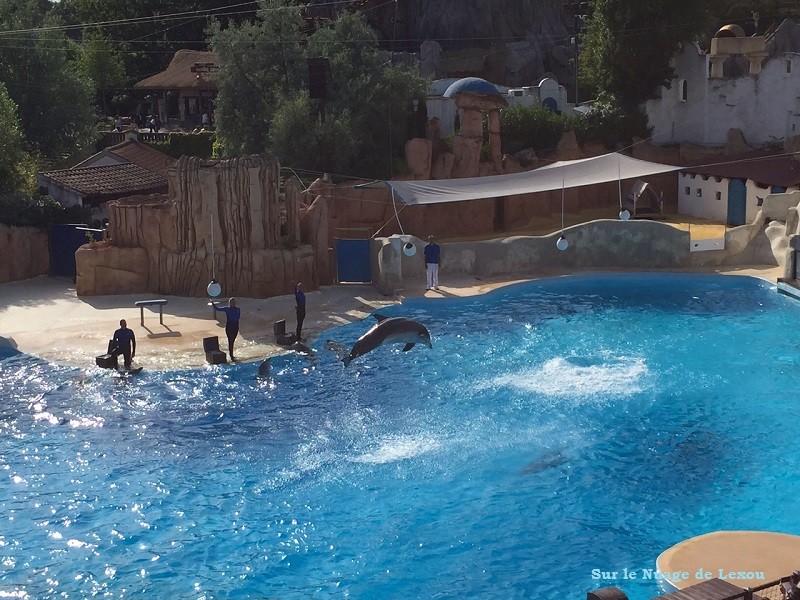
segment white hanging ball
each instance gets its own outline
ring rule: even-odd
[[[563,251],[567,249],[569,245],[569,243],[567,239],[564,235],[561,235],[558,239],[556,243],[556,245],[557,249]]]
[[[207,292],[209,296],[215,298],[220,296],[222,289],[220,284],[213,279],[208,285],[207,288]]]
[[[631,216],[630,212],[626,209],[622,209],[619,214],[619,218],[624,221],[625,221],[629,220]]]
[[[410,257],[415,255],[417,250],[415,245],[411,242],[408,242],[404,244],[403,251],[405,255]]]

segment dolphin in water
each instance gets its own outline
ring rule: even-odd
[[[520,473],[529,475],[538,473],[548,469],[560,466],[568,462],[568,458],[560,451],[550,451],[537,460],[532,462],[525,467],[521,469]]]
[[[269,377],[271,372],[271,359],[269,358],[264,359],[259,365],[258,370],[258,377],[265,378]]]
[[[375,314],[378,323],[358,339],[349,354],[341,358],[346,368],[352,360],[369,352],[381,345],[389,343],[406,343],[402,352],[409,351],[416,344],[424,344],[432,348],[430,333],[425,326],[415,320],[403,317],[386,317],[382,315]]]

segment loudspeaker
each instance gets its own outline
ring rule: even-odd
[[[328,82],[330,74],[330,68],[328,59],[319,57],[317,58],[308,58],[307,61],[309,77],[309,94],[311,99],[315,99],[326,100],[328,93]]]
[[[295,333],[286,333],[281,335],[277,336],[277,344],[283,346],[289,346],[297,341]]]
[[[206,353],[220,350],[219,345],[219,336],[212,336],[210,337],[203,338],[203,349]]]
[[[273,325],[274,336],[278,337],[286,333],[286,323],[285,319],[283,320],[277,320]]]
[[[96,365],[102,368],[110,369],[114,369],[118,368],[118,361],[117,357],[109,353],[104,355],[98,356],[96,358]]]
[[[219,350],[219,340],[218,336],[212,336],[210,337],[203,338],[203,349],[205,353],[206,360],[208,363],[213,365],[218,364],[223,364],[227,362],[227,355],[223,352]]]

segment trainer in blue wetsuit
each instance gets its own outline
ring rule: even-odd
[[[296,338],[298,342],[301,341],[301,335],[303,323],[306,313],[306,298],[304,293],[302,290],[302,283],[297,283],[295,287],[296,311],[297,322],[296,333]]]
[[[231,360],[235,360],[233,351],[234,343],[239,331],[239,323],[241,314],[241,310],[237,305],[236,298],[230,298],[228,307],[221,307],[212,301],[212,305],[215,311],[224,312],[226,315],[226,322],[225,329],[228,342],[229,353]]]
[[[115,358],[122,354],[124,361],[124,368],[130,370],[132,360],[135,356],[136,346],[135,334],[131,329],[127,328],[126,320],[120,320],[120,328],[116,330],[113,336],[113,348],[110,352]]]

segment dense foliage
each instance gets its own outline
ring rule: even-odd
[[[174,132],[170,133],[166,142],[157,142],[145,141],[144,143],[174,158],[179,158],[182,156],[193,156],[211,159],[215,143],[215,136],[214,132],[206,131],[188,133]]]
[[[504,152],[511,154],[530,148],[539,151],[554,149],[563,134],[569,131],[575,131],[578,141],[582,144],[588,141],[601,142],[610,150],[622,145],[628,145],[636,138],[644,139],[650,135],[645,114],[639,110],[623,112],[609,104],[598,102],[586,117],[558,114],[539,106],[527,107],[519,105],[507,108],[501,111],[501,125],[502,147]]]
[[[19,121],[26,142],[30,149],[47,157],[57,157],[74,152],[90,142],[94,136],[94,91],[92,83],[77,67],[79,48],[59,30],[52,29],[60,24],[51,12],[46,12],[44,3],[33,0],[10,1],[0,0],[0,80],[6,87],[11,98],[17,106]],[[31,33],[31,28],[47,28]]]
[[[379,48],[377,37],[358,14],[345,14],[314,32],[304,45],[300,43],[302,22],[300,10],[287,0],[263,0],[258,22],[224,30],[216,30],[211,41],[223,64],[218,77],[218,133],[222,152],[229,155],[271,150],[286,164],[295,168],[369,177],[387,177],[392,174],[396,158],[402,156],[409,116],[413,110],[412,99],[423,97],[425,83],[419,74],[394,64]],[[310,99],[306,59],[326,57],[330,67],[327,100]]]
[[[0,193],[15,190],[21,183],[22,174],[20,173],[19,166],[25,155],[22,133],[17,115],[17,106],[10,97],[4,84],[0,83]]]
[[[714,22],[709,3],[695,0],[651,0],[644,2],[637,0],[594,0],[593,11],[583,43],[580,64],[581,74],[597,91],[612,97],[626,110],[632,110],[644,101],[654,96],[660,86],[667,85],[674,75],[670,62],[681,41],[691,41],[707,29]]]
[[[83,73],[92,81],[99,95],[100,105],[103,115],[108,115],[111,107],[117,109],[119,103],[115,102],[110,106],[108,100],[113,100],[120,91],[125,89],[127,82],[124,63],[120,52],[112,41],[96,30],[86,31],[79,59],[79,64]]]
[[[47,227],[54,223],[89,223],[89,208],[74,206],[66,208],[48,196],[32,195],[17,193],[0,194],[0,223],[10,226],[25,227]]]

